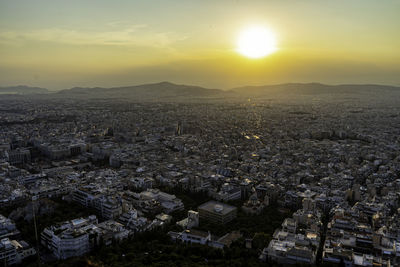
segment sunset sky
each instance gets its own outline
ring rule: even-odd
[[[0,0],[0,87],[20,84],[58,89],[80,86],[97,86],[108,87],[167,81],[218,88],[228,88],[245,85],[256,85],[292,82],[319,82],[332,84],[349,83],[372,83],[400,85],[400,0],[338,0],[334,1],[302,0],[251,1],[247,0],[167,0],[148,0],[144,1],[124,0]],[[237,52],[237,39],[242,30],[252,26],[262,27],[276,34],[277,51],[260,59],[247,58]]]

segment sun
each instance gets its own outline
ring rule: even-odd
[[[275,36],[273,32],[266,28],[257,26],[247,28],[240,33],[238,38],[237,47],[237,52],[247,57],[252,58],[260,58],[264,57],[273,53],[277,50],[277,44]]]

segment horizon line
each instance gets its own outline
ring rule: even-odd
[[[103,86],[86,86],[88,87],[80,86],[75,86],[59,89],[50,89],[46,87],[22,84],[14,85],[4,85],[0,86],[0,88],[24,87],[35,88],[39,88],[44,89],[50,91],[60,91],[72,89],[76,88],[89,89],[101,88],[102,89],[111,89],[115,88],[134,87],[147,85],[169,84],[180,86],[186,86],[199,87],[204,89],[213,90],[218,90],[227,91],[241,88],[250,87],[254,88],[259,87],[278,86],[285,85],[297,85],[295,84],[302,85],[315,84],[329,86],[347,86],[351,85],[364,86],[383,86],[400,88],[400,84],[398,85],[393,84],[373,83],[341,83],[335,84],[319,82],[287,82],[266,84],[252,85],[245,85],[226,88],[207,87],[199,85],[193,84],[188,84],[176,82],[166,81],[160,81],[158,82],[150,82],[137,84],[133,84],[120,86],[102,87]]]

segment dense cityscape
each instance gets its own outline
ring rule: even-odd
[[[246,100],[228,102],[210,101],[188,103],[148,102],[136,103],[122,100],[82,99],[43,99],[11,97],[0,99],[0,260],[4,265],[41,266],[130,266],[167,265],[194,266],[213,265],[284,266],[288,264],[332,266],[400,266],[400,114],[397,106],[349,100],[337,101],[310,101]]]
[[[400,0],[275,1],[271,0],[145,0],[68,0],[0,0],[0,267],[209,267],[400,267]]]

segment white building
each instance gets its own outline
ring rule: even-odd
[[[76,256],[80,256],[90,251],[91,247],[89,237],[89,231],[96,228],[95,224],[97,224],[97,219],[95,215],[91,215],[90,217],[84,218],[75,219],[64,223],[59,226],[52,226],[45,228],[41,234],[41,243],[50,250],[51,250],[58,259],[65,259]]]
[[[170,231],[168,233],[173,241],[181,241],[181,242],[193,244],[193,243],[205,245],[209,242],[211,241],[211,236],[210,232],[205,232],[197,230],[186,230],[184,231],[179,233]]]
[[[188,213],[188,217],[182,220],[175,223],[185,229],[190,229],[194,227],[198,227],[199,223],[199,213],[195,211],[191,210],[189,210]]]
[[[175,211],[182,210],[184,209],[184,206],[181,200],[174,195],[168,194],[157,189],[149,189],[140,193],[140,198],[143,200],[155,200],[159,202],[160,202],[161,206],[166,213],[168,214]]]

